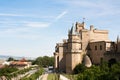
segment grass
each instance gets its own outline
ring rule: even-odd
[[[58,74],[52,73],[54,74],[48,74],[48,76],[47,80],[60,80],[58,78]],[[67,74],[60,74],[71,80],[77,80],[77,75]]]
[[[73,74],[75,75],[69,74],[61,74],[71,80],[77,80],[77,75]]]
[[[47,80],[58,80],[58,74],[52,73],[54,74],[48,74],[48,76]]]

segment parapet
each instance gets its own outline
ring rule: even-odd
[[[63,43],[67,43],[67,39],[63,39]]]
[[[64,43],[57,43],[56,46],[60,46],[59,47],[64,45],[62,44]]]
[[[101,33],[108,34],[108,30],[95,30],[94,28],[93,32],[96,33]]]

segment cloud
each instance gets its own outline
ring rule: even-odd
[[[28,22],[27,24],[26,22],[24,26],[36,28],[47,27],[51,24],[50,23],[44,22]]]
[[[8,29],[0,32],[0,37],[5,38],[5,37],[10,38],[14,38],[25,39],[36,40],[40,38],[40,35],[39,35],[34,32],[32,32],[32,29],[26,28],[19,28],[17,29]]]
[[[25,35],[22,34],[20,35],[15,36],[15,37],[23,39],[27,39],[36,40],[40,38],[40,35],[34,34],[23,34]]]
[[[113,2],[100,0],[96,1],[91,0],[93,1],[85,0],[61,0],[63,1],[59,1],[64,4],[68,7],[69,12],[70,11],[72,12],[69,14],[73,14],[71,13],[76,14],[83,16],[80,14],[84,14],[82,15],[89,17],[95,17],[93,16],[97,17],[106,16],[113,15],[117,15],[120,13],[119,6],[117,5],[115,5],[115,1],[113,5]]]
[[[77,0],[79,1],[73,1],[69,2],[71,5],[84,7],[98,7],[99,5],[95,3],[93,3],[89,1],[81,1]]]
[[[22,14],[8,13],[0,13],[0,16],[4,17],[0,20],[0,24],[3,26],[7,26],[3,28],[9,27],[7,28],[12,28],[21,27],[19,26],[24,27],[39,28],[43,28],[48,27],[55,22],[60,19],[66,14],[67,14],[67,11],[65,11],[61,12],[58,16],[52,16],[55,14],[51,15],[47,15],[49,16],[44,15],[42,16],[30,14]],[[33,20],[37,19],[38,20],[40,21],[35,22],[37,21],[28,21],[27,18],[25,17],[33,18]],[[48,18],[46,19],[49,21],[45,22],[40,20],[41,18],[44,19]],[[23,17],[25,19],[27,20],[23,20],[22,22],[21,18],[18,17]],[[8,31],[7,29],[7,32],[11,32],[12,30],[13,29],[9,29]],[[7,19],[6,21],[6,17],[8,17]]]
[[[29,29],[25,27],[26,28],[21,27],[23,28],[11,28],[7,29],[4,31],[2,32],[7,33],[14,33],[19,32],[17,33],[22,32],[29,32]]]
[[[68,13],[67,11],[64,11],[56,17],[56,20],[58,20],[64,16],[64,15]]]
[[[28,28],[29,27],[34,28],[38,28],[49,27],[51,23],[47,22],[45,22],[39,21],[41,22],[37,21],[38,22],[32,21],[22,21],[8,20],[2,20],[4,21],[0,21],[0,23],[2,26],[0,27],[6,28],[20,28],[27,27]],[[5,27],[5,26],[6,26],[7,27]]]
[[[12,14],[4,13],[0,13],[0,16],[13,16],[11,17],[16,16],[26,16],[24,15],[16,14]]]
[[[42,19],[40,18],[45,19],[51,19],[55,18],[55,16],[49,15],[41,15],[41,16],[38,14],[34,15],[36,14],[21,14],[9,13],[0,13],[0,16],[5,17],[22,17],[33,18],[40,19],[38,18]]]

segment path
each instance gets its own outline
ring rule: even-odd
[[[62,75],[60,75],[60,80],[71,80]]]
[[[47,80],[48,74],[44,74],[42,78],[42,80]]]

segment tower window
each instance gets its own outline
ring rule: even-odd
[[[100,50],[102,50],[102,45],[100,45]]]
[[[95,46],[95,50],[97,50],[97,46]]]

